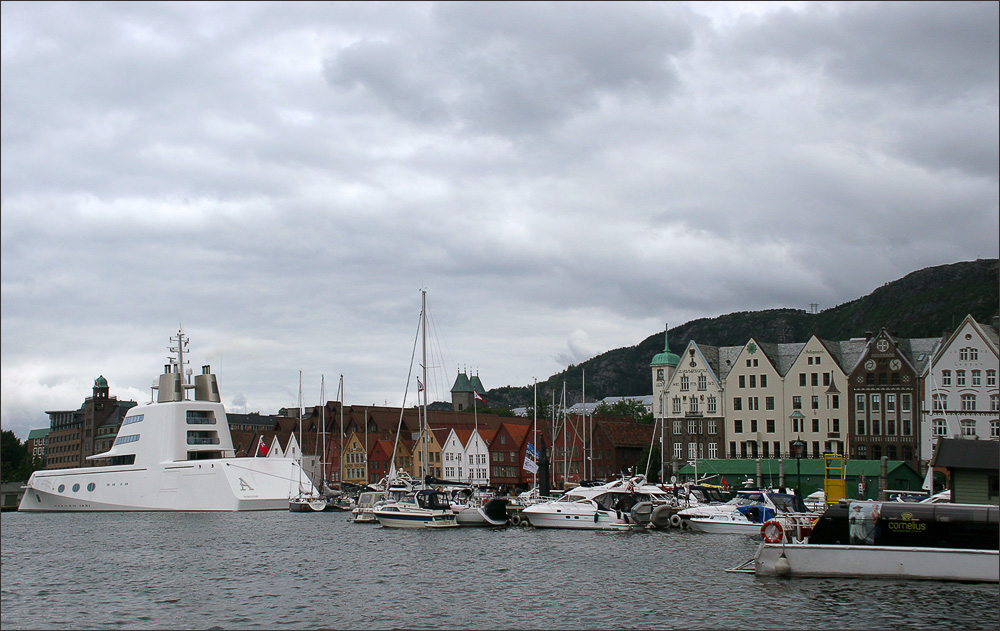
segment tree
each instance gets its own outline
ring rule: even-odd
[[[11,430],[3,430],[0,434],[0,479],[4,482],[26,481],[27,476],[22,477],[23,473],[27,471],[27,448]]]
[[[609,416],[628,417],[640,423],[651,424],[654,422],[653,416],[640,401],[628,398],[624,398],[612,404],[608,404],[603,402],[597,405],[594,412],[595,416]]]

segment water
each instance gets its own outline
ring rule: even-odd
[[[491,529],[398,530],[349,522],[347,513],[296,514],[275,511],[262,513],[3,514],[0,625],[4,629],[202,629],[341,628],[364,629],[419,628],[519,629],[748,628],[995,628],[1000,614],[998,585],[855,579],[766,579],[723,571],[752,557],[757,545],[750,537],[679,532],[614,533],[523,528]]]

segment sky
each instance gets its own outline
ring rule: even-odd
[[[303,405],[341,398],[350,405],[412,405],[422,290],[427,295],[431,400],[445,400],[459,370],[479,375],[486,388],[531,385],[584,360],[696,318],[770,308],[831,308],[924,267],[999,256],[998,2],[782,3],[549,3],[427,2],[77,3],[3,2],[1,224],[2,426],[24,439],[30,429],[49,426],[45,411],[77,409],[102,374],[117,397],[146,403],[178,329],[190,337],[191,367],[212,364],[228,411],[272,413],[298,405],[301,370]]]

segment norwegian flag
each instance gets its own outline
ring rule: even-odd
[[[481,402],[486,402],[486,400],[483,395],[481,395],[478,391],[474,390],[474,395],[475,399]]]
[[[418,376],[417,378],[418,392],[422,392],[424,390],[424,386],[420,380]]]

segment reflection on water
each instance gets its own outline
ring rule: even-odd
[[[2,604],[0,618],[3,629],[66,628],[382,628],[515,628],[519,629],[658,628],[993,628],[1000,614],[997,585],[879,580],[809,579],[766,579],[723,571],[752,557],[757,543],[742,535],[711,535],[676,531],[636,533],[580,532],[524,528],[488,529],[400,530],[350,523],[346,513],[297,514],[278,511],[263,513],[2,514]]]

